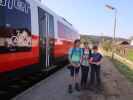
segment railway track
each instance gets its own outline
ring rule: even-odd
[[[61,68],[65,65],[67,64],[63,64],[59,67],[56,67],[54,66],[49,69],[35,73],[28,75],[27,76],[16,79],[10,80],[10,82],[2,84],[0,83],[1,84],[0,87],[0,100],[9,100],[14,97],[16,96],[27,89],[39,82],[47,77],[51,75],[55,72]]]

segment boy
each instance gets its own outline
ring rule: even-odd
[[[99,86],[97,87],[101,86],[101,81],[100,72],[102,59],[103,57],[102,56],[98,51],[98,47],[97,46],[93,46],[93,52],[91,56],[90,62],[91,64],[91,71],[90,84],[93,85],[94,85],[95,79],[96,77],[96,82],[97,80],[96,85],[97,86]]]
[[[72,47],[69,51],[68,57],[70,64],[69,68],[70,72],[70,83],[68,87],[68,92],[71,93],[73,92],[72,85],[75,81],[75,89],[78,91],[80,91],[79,84],[79,73],[80,65],[80,61],[82,54],[82,49],[80,47],[80,40],[78,39],[74,41],[74,44],[73,49]]]

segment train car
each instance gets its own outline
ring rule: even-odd
[[[36,71],[48,69],[53,65],[54,65],[59,63],[66,58],[68,50],[72,45],[73,40],[74,40],[80,37],[78,33],[70,23],[62,17],[59,16],[49,9],[44,5],[40,2],[35,0],[0,0],[0,75],[3,76],[15,77],[19,74],[32,73]],[[33,66],[36,65],[38,66]]]

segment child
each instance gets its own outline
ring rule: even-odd
[[[84,43],[83,54],[81,60],[81,88],[85,89],[86,87],[87,89],[87,82],[88,74],[90,67],[89,60],[91,56],[91,50],[88,45],[88,42],[86,42]]]
[[[79,84],[79,73],[80,65],[80,61],[82,54],[82,49],[80,47],[80,40],[78,39],[74,41],[74,47],[72,48],[70,48],[68,56],[70,64],[69,68],[70,72],[70,83],[68,87],[68,92],[71,93],[73,92],[72,84],[75,83],[75,89],[78,91],[80,91]]]
[[[93,46],[93,53],[92,53],[90,61],[91,65],[91,71],[90,84],[93,85],[94,85],[95,79],[96,77],[96,82],[97,80],[96,85],[97,86],[99,87],[101,84],[100,70],[101,67],[102,57],[103,59],[102,55],[98,52],[98,47],[97,46]]]

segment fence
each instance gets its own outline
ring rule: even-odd
[[[115,59],[127,65],[128,65],[128,66],[132,71],[133,69],[133,62],[129,60],[126,58],[122,57],[119,55],[115,53],[114,55],[114,59]],[[104,50],[101,49],[100,51],[101,51],[103,55],[110,56],[111,57],[112,56],[112,52],[108,52]]]

